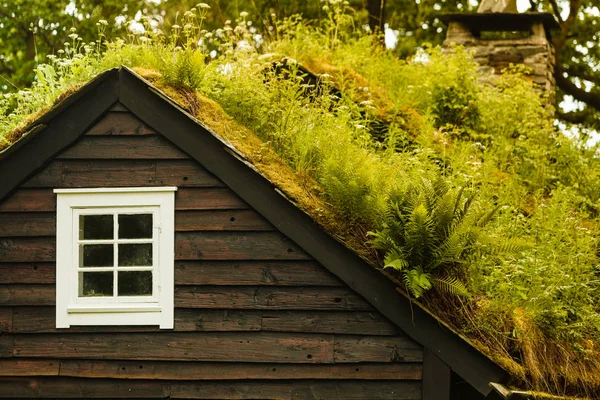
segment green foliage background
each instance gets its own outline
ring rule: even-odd
[[[0,78],[0,92],[13,91],[27,87],[33,76],[33,70],[37,62],[44,62],[47,55],[54,54],[69,40],[70,28],[76,27],[81,38],[87,42],[95,38],[97,21],[104,20],[109,22],[106,33],[110,38],[125,37],[131,32],[131,22],[140,23],[142,15],[148,16],[154,26],[178,24],[184,12],[197,4],[195,0],[10,0],[0,4]],[[561,23],[561,30],[552,33],[557,57],[558,100],[568,96],[569,108],[557,114],[568,126],[585,127],[577,130],[586,136],[590,129],[598,129],[598,111],[600,107],[600,94],[597,87],[600,82],[600,51],[597,43],[600,37],[600,15],[597,0],[529,0],[530,10],[549,12]],[[399,36],[394,52],[401,57],[412,56],[423,43],[441,44],[445,36],[445,27],[437,17],[442,12],[473,12],[476,6],[468,0],[350,0],[345,2],[355,13],[356,26],[387,26]],[[205,22],[206,29],[215,29],[236,18],[243,11],[248,13],[254,29],[264,30],[273,26],[273,18],[281,19],[299,13],[306,19],[327,20],[327,13],[322,10],[322,0],[206,0],[211,7]],[[274,29],[271,34],[278,34]]]

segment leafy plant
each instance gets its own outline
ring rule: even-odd
[[[394,195],[390,200],[386,221],[382,229],[369,234],[374,238],[371,242],[373,247],[385,252],[384,267],[392,269],[400,273],[408,288],[416,298],[433,287],[448,294],[465,296],[469,295],[466,285],[459,278],[465,271],[463,266],[469,264],[471,258],[481,250],[480,242],[484,241],[482,228],[489,223],[496,210],[495,208],[487,211],[476,210],[473,206],[475,195],[465,196],[462,188],[450,189],[447,183],[441,176],[434,180],[423,179],[418,183],[412,183],[404,190]]]
[[[369,234],[374,238],[371,242],[373,247],[385,252],[384,267],[393,269],[401,274],[408,288],[415,297],[420,297],[425,292],[435,286],[440,290],[464,296],[468,295],[465,285],[455,277],[460,265],[466,263],[474,251],[474,246],[481,234],[479,228],[489,221],[491,214],[475,216],[475,212],[471,208],[474,196],[463,198],[463,189],[450,190],[447,184],[441,177],[433,181],[423,179],[417,184],[409,184],[407,188],[391,198],[383,229]]]

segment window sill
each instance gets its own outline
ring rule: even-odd
[[[71,306],[66,309],[69,314],[86,313],[128,313],[153,312],[162,312],[162,307],[158,305],[122,306],[124,305],[107,305],[93,306],[88,305],[84,306]]]

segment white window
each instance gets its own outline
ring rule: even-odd
[[[176,187],[160,187],[159,188],[57,189],[57,225],[56,328],[67,328],[73,325],[159,325],[161,329],[172,329],[174,317],[174,194]]]

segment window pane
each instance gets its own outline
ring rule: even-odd
[[[80,258],[80,267],[99,267],[114,266],[114,248],[112,244],[101,244],[99,245],[81,245]]]
[[[152,243],[146,244],[119,244],[119,266],[152,266]]]
[[[80,239],[89,240],[114,239],[114,232],[113,215],[80,215],[79,220],[79,235]]]
[[[132,215],[124,214],[118,216],[119,220],[119,238],[126,239],[133,239],[152,238],[153,218],[152,214],[134,214]]]
[[[119,273],[118,278],[118,296],[152,296],[152,271],[124,271]]]
[[[113,272],[80,272],[79,275],[80,282],[79,283],[79,297],[88,297],[113,296]]]

